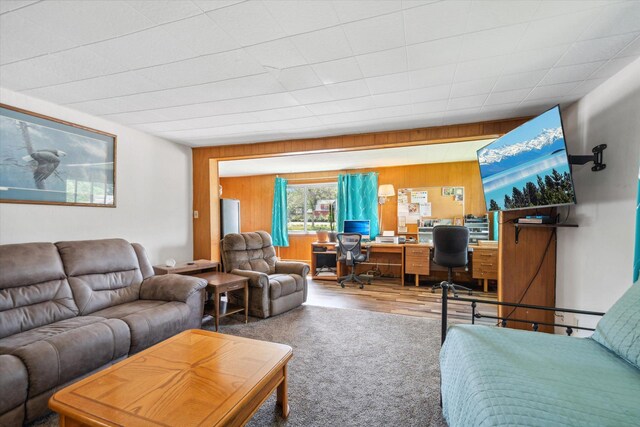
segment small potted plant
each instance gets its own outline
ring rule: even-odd
[[[328,237],[330,242],[336,242],[337,240],[337,233],[335,230],[335,225],[334,208],[335,202],[334,202],[330,204],[329,209],[329,214],[328,218],[331,232],[330,230]]]

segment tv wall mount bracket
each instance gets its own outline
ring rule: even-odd
[[[593,167],[592,165],[591,170],[595,172],[600,171],[606,168],[606,164],[603,163],[603,151],[607,148],[607,144],[600,144],[592,149],[592,155],[569,155],[568,158],[570,165],[583,165],[589,162],[593,162]]]

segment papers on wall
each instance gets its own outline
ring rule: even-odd
[[[429,202],[428,201],[428,192],[424,190],[420,190],[422,191],[412,191],[411,194],[411,203],[420,203],[420,204]]]
[[[432,216],[432,207],[431,203],[422,203],[424,204],[420,204],[420,216],[423,217],[428,217]]]
[[[398,204],[405,204],[409,202],[407,193],[403,191],[399,191],[398,194]]]

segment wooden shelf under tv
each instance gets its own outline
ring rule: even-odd
[[[556,223],[552,224],[546,223],[542,223],[538,224],[534,223],[515,223],[515,243],[517,244],[519,240],[520,229],[523,228],[565,228],[563,227],[570,228],[576,228],[580,226],[578,224],[566,223]]]

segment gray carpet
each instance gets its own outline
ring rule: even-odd
[[[260,426],[446,426],[439,405],[439,374],[438,359],[440,334],[438,321],[420,318],[347,309],[303,306],[285,314],[264,320],[251,319],[249,325],[232,318],[225,319],[219,332],[287,344],[293,348],[293,358],[289,364],[289,397],[291,413],[287,421],[283,420],[275,406],[275,396],[271,396],[260,409],[248,425],[253,427]],[[32,426],[51,427],[58,424],[55,414],[37,422]],[[203,327],[210,330],[213,324],[207,323]]]

